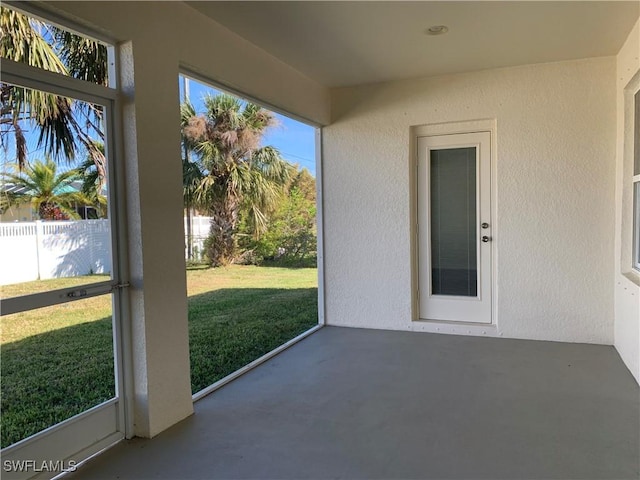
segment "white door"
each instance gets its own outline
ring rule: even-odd
[[[473,323],[491,323],[492,316],[491,267],[492,244],[491,234],[492,224],[490,198],[491,178],[491,141],[490,132],[471,133],[418,137],[418,247],[419,269],[418,289],[419,301],[419,319],[425,320],[451,321]]]
[[[103,134],[105,176],[103,186],[95,193],[105,198],[107,206],[106,218],[98,220],[20,222],[13,224],[18,230],[2,236],[4,248],[0,253],[0,265],[16,265],[13,271],[35,266],[35,271],[3,282],[3,294],[0,300],[0,324],[4,331],[17,331],[16,340],[2,345],[3,385],[2,477],[17,479],[52,477],[125,437],[125,428],[123,347],[122,338],[126,330],[121,312],[126,299],[123,289],[126,285],[122,266],[126,265],[117,215],[123,210],[114,152],[115,90],[4,60],[0,80],[25,95],[52,94],[71,99],[78,111],[101,112],[100,130]],[[85,157],[77,154],[75,159],[62,156],[58,161],[58,172],[78,167]]]

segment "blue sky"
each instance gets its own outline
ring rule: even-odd
[[[1,131],[2,139],[0,147],[0,170],[3,172],[12,172],[17,164],[16,145],[13,129],[10,125],[4,125]],[[27,159],[29,163],[38,160],[45,161],[45,146],[38,146],[39,131],[37,126],[32,121],[21,121],[20,125],[25,136],[27,147]],[[62,154],[57,158],[52,155],[52,159],[57,160],[58,167],[58,171],[65,171],[71,168],[75,168],[85,159],[86,153],[82,146],[78,143],[78,153],[75,161],[67,161],[66,157]]]
[[[278,121],[278,125],[268,129],[263,139],[263,145],[270,145],[276,147],[284,158],[291,163],[307,169],[315,177],[316,173],[315,156],[315,128],[280,114],[273,112]],[[2,143],[0,147],[0,169],[4,171],[16,162],[15,141],[9,130],[3,128]],[[22,122],[27,142],[29,162],[38,159],[44,160],[44,148],[37,146],[38,131],[31,122]],[[189,79],[190,99],[199,114],[204,110],[202,99],[207,94],[217,94],[221,91],[197,81]],[[56,48],[55,43],[47,27],[37,24],[40,34]],[[64,161],[59,162],[59,169],[64,170],[74,167],[84,159],[84,154],[80,153],[76,162],[72,165]],[[184,84],[182,75],[179,80],[181,101],[183,99],[184,89]]]
[[[315,177],[316,173],[315,162],[315,128],[280,114],[273,112],[278,120],[278,125],[269,129],[263,138],[263,145],[270,145],[276,147],[284,158],[291,163],[297,164],[302,168],[306,168]],[[202,99],[208,94],[214,95],[220,93],[219,90],[196,81],[189,79],[190,100],[198,113],[202,113],[204,109]],[[181,100],[184,94],[184,85],[181,76],[180,81],[180,88]]]
[[[316,173],[315,158],[315,128],[311,126],[274,112],[274,114],[278,120],[278,124],[268,130],[263,138],[263,144],[276,147],[284,158],[292,164],[297,164],[302,168],[306,168],[315,177]],[[204,109],[202,100],[207,93],[217,95],[220,91],[193,80],[189,80],[190,98],[199,114]],[[37,147],[38,130],[33,126],[24,121],[24,126],[28,147],[28,157],[30,161],[37,159],[44,160],[44,147]],[[9,169],[8,164],[15,164],[15,142],[11,134],[7,134],[0,155],[0,164],[3,171]],[[59,164],[60,171],[75,167],[79,161],[84,160],[84,154],[80,153],[78,161],[70,165],[63,160]],[[181,97],[183,94],[183,83],[181,80],[180,85]]]

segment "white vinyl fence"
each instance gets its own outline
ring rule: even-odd
[[[0,223],[0,285],[5,285],[34,280],[76,276],[99,273],[103,274],[111,272],[110,228],[108,220],[83,220],[81,221],[40,221],[32,222]]]
[[[187,235],[187,218],[184,219],[185,243],[185,259],[190,260],[199,261],[203,260],[204,254],[204,243],[209,234],[210,230],[211,217],[199,216],[195,216],[191,218],[191,226],[192,232],[191,239],[192,253],[191,258],[189,258],[188,251],[188,247],[189,239]]]
[[[107,219],[95,220],[65,221],[48,221],[0,223],[0,285],[6,285],[41,279],[46,279],[94,274],[105,274],[111,271],[110,227]],[[211,217],[192,217],[192,260],[201,260],[203,256],[204,242],[209,233]],[[186,217],[184,221],[185,235],[185,258],[189,260],[187,253]]]

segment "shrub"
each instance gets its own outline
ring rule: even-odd
[[[255,241],[253,250],[256,257],[277,262],[283,264],[294,265],[312,262],[315,263],[317,247],[316,218],[316,207],[314,202],[304,197],[299,188],[293,186],[288,196],[272,217],[266,233]]]

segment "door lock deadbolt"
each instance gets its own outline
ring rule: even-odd
[[[485,222],[486,223],[482,223],[481,226],[484,230],[485,229],[489,228],[489,224]]]

